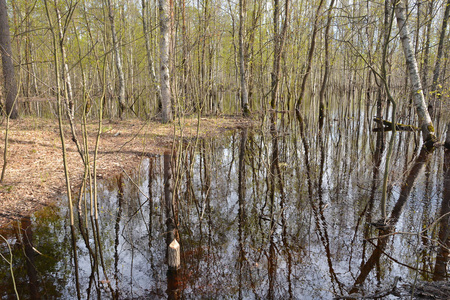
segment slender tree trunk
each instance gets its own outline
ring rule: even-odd
[[[274,57],[272,74],[271,91],[272,89],[271,108],[276,110],[278,100],[279,80],[280,79],[281,63],[282,54],[284,46],[287,29],[289,18],[289,0],[285,0],[285,17],[283,25],[281,32],[279,32],[278,25],[280,13],[280,7],[279,0],[274,0],[274,14],[273,18],[274,26]]]
[[[248,94],[249,102],[249,109],[251,110],[253,106],[254,102],[252,99],[254,88],[254,73],[255,67],[254,63],[255,61],[254,56],[255,50],[255,36],[258,26],[258,21],[261,16],[260,11],[260,5],[261,5],[260,1],[253,1],[252,13],[251,20],[251,25],[248,38],[247,55],[247,59],[248,63],[247,66],[248,90]]]
[[[152,85],[156,89],[157,103],[158,111],[160,111],[162,106],[161,101],[161,94],[160,87],[157,81],[154,67],[154,63],[151,51],[150,39],[149,34],[149,30],[147,20],[148,13],[147,12],[148,8],[147,4],[147,0],[142,0],[142,18],[143,32],[145,41],[147,60],[147,65]]]
[[[445,39],[447,26],[450,15],[450,0],[447,0],[446,6],[443,18],[442,26],[439,39],[438,49],[435,66],[433,74],[433,78],[431,90],[434,94],[432,98],[431,109],[431,113],[434,117],[435,107],[435,103],[436,95],[436,91],[438,84],[441,62],[443,54],[443,50]]]
[[[171,94],[170,101],[171,109],[170,107],[171,112],[171,116],[177,115],[177,107],[178,109],[177,102],[178,97],[177,88],[177,77],[178,75],[176,71],[176,56],[175,41],[177,30],[175,26],[175,13],[174,0],[169,0],[169,34],[168,32],[169,40],[169,75],[170,73],[169,79],[169,83]]]
[[[67,154],[66,147],[62,117],[61,100],[60,71],[58,53],[57,36],[54,30],[54,26],[49,11],[47,0],[44,1],[45,9],[52,37],[53,58],[56,81],[56,93],[57,103],[58,121],[63,161],[64,170],[66,187],[69,210],[69,217],[71,230],[72,244],[74,246],[75,244],[74,216],[73,205],[72,193],[70,181],[69,171],[67,163]],[[78,269],[78,263],[77,252],[76,247],[73,247],[73,260],[74,259],[76,283],[77,298],[81,300],[80,286],[79,282]]]
[[[5,102],[6,106],[6,113],[10,118],[14,119],[18,118],[18,113],[16,105],[17,93],[17,86],[15,78],[14,66],[12,58],[12,54],[10,34],[8,20],[6,1],[4,0],[0,0],[0,51],[2,58],[2,62],[4,81],[4,89],[6,98]]]
[[[244,117],[249,115],[248,96],[248,88],[247,86],[245,64],[246,66],[245,59],[246,51],[244,43],[245,20],[244,19],[244,11],[246,11],[246,0],[239,0],[239,52],[240,72],[241,94],[241,106]]]
[[[61,23],[61,13],[55,2],[55,8],[57,19],[59,38],[59,48],[60,48],[62,64],[63,64],[61,74],[64,85],[65,98],[65,102],[67,107],[67,113],[68,117],[72,120],[74,119],[74,103],[72,87],[71,79],[68,65],[66,61],[66,50],[64,44],[65,37],[65,33]],[[72,15],[74,7],[69,7],[69,11]]]
[[[325,114],[325,105],[324,96],[327,85],[329,70],[330,65],[329,58],[329,30],[331,25],[332,15],[333,6],[335,1],[331,0],[329,7],[328,13],[327,24],[326,24],[324,37],[325,41],[325,65],[323,79],[321,88],[319,96],[319,125],[320,131],[323,127],[323,125]]]
[[[161,35],[160,44],[160,79],[161,89],[162,111],[162,123],[172,122],[172,116],[171,97],[170,84],[169,63],[170,31],[169,0],[159,0],[160,24]]]
[[[450,123],[447,124],[446,145],[445,143],[446,148],[444,153],[443,176],[443,196],[439,218],[441,218],[439,222],[439,233],[438,235],[440,246],[437,252],[435,266],[433,276],[433,280],[437,281],[440,280],[445,280],[448,275],[448,263],[450,255],[450,216],[449,217],[450,209]]]
[[[189,106],[189,102],[187,101],[188,97],[188,69],[190,69],[189,64],[188,66],[189,49],[188,45],[189,41],[187,30],[186,21],[186,5],[185,0],[181,0],[180,7],[181,5],[182,21],[182,30],[181,28],[182,34],[182,63],[181,63],[183,71],[182,82],[182,96],[181,98],[185,101],[184,105],[187,109]]]
[[[114,58],[118,76],[119,84],[119,93],[118,97],[119,103],[119,118],[122,119],[122,115],[126,107],[125,94],[125,79],[123,71],[122,61],[119,49],[118,41],[115,24],[113,5],[110,0],[108,0],[109,17],[111,29],[111,33],[113,42],[113,46]]]
[[[321,9],[325,1],[324,0],[320,0],[319,4],[317,8],[315,18],[314,20],[313,31],[311,39],[310,48],[308,52],[308,58],[306,70],[305,74],[303,78],[299,96],[298,96],[295,107],[298,111],[300,108],[300,104],[302,103],[306,87],[306,83],[309,76],[311,72],[313,56],[315,49],[316,37],[318,30],[319,17],[321,12]]]
[[[402,1],[391,0],[393,5],[394,5],[395,13],[400,33],[400,37],[402,44],[407,66],[408,66],[409,75],[414,103],[419,120],[419,124],[422,131],[424,143],[429,145],[437,141],[433,124],[427,108],[423,92],[420,78],[416,59],[414,54],[414,50],[406,22],[406,10]]]
[[[430,36],[432,21],[432,14],[433,10],[434,2],[435,1],[431,0],[428,5],[428,9],[427,16],[428,16],[426,28],[425,44],[424,49],[425,47],[423,59],[422,77],[422,81],[425,95],[429,95],[428,91],[430,90],[428,86],[428,76],[429,66],[428,64],[429,60],[430,40]]]

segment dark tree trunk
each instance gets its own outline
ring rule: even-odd
[[[335,0],[331,0],[328,11],[327,23],[326,24],[324,37],[325,49],[325,66],[323,78],[319,96],[319,127],[322,131],[325,114],[325,90],[326,90],[329,73],[330,64],[329,59],[329,32],[331,24],[332,17],[332,12]]]
[[[4,0],[0,0],[0,52],[2,57],[2,61],[4,80],[6,112],[12,119],[18,118],[18,114],[16,106],[17,90],[17,86],[14,74],[14,67],[12,57],[10,34],[8,20],[6,1]]]
[[[438,49],[435,66],[433,74],[433,78],[431,90],[434,94],[432,100],[434,100],[430,104],[431,107],[430,112],[431,116],[434,117],[435,113],[436,92],[438,84],[440,72],[442,58],[444,51],[443,51],[446,33],[447,26],[450,15],[450,0],[447,0],[446,4],[446,8],[444,13],[442,25],[439,40]]]
[[[271,107],[274,111],[277,107],[278,101],[279,83],[281,68],[281,60],[286,37],[288,23],[289,21],[289,0],[285,0],[285,16],[281,32],[279,32],[278,24],[281,10],[279,6],[279,2],[278,0],[274,2],[274,13],[273,17],[274,27],[274,55],[271,85],[271,92],[272,96],[271,101]]]
[[[161,100],[161,94],[160,87],[157,81],[154,65],[153,57],[151,52],[151,48],[149,32],[149,26],[147,22],[148,12],[148,0],[141,0],[142,10],[142,17],[143,33],[144,35],[146,52],[148,73],[149,73],[152,86],[156,91],[156,97],[158,112],[159,113],[162,107]]]
[[[248,95],[248,91],[246,77],[246,72],[245,68],[246,64],[245,59],[246,54],[245,53],[246,51],[244,43],[245,28],[244,12],[246,9],[246,5],[245,0],[239,0],[239,56],[240,76],[241,106],[243,114],[245,117],[249,116]]]
[[[314,21],[313,29],[310,46],[308,53],[306,71],[303,77],[299,95],[296,101],[295,108],[296,110],[300,110],[300,106],[303,100],[304,95],[305,93],[307,80],[311,72],[312,66],[313,57],[315,49],[317,32],[319,31],[319,21],[322,7],[325,1],[321,0],[318,5],[317,8]]]

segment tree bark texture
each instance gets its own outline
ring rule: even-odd
[[[116,66],[118,78],[119,90],[118,100],[119,102],[119,118],[123,118],[122,117],[123,112],[126,107],[125,96],[125,79],[123,69],[121,56],[120,54],[118,40],[115,25],[113,6],[111,0],[108,0],[109,16],[110,24],[111,28],[111,32],[113,43],[113,48],[114,58]]]
[[[18,118],[18,114],[16,106],[17,90],[17,86],[15,78],[14,66],[12,58],[12,54],[10,34],[8,20],[6,1],[4,0],[0,0],[0,50],[2,58],[2,63],[4,80],[6,112],[12,119]]]
[[[315,52],[316,36],[319,29],[319,27],[318,29],[320,14],[321,14],[321,9],[325,1],[324,0],[320,0],[319,4],[316,11],[314,22],[313,31],[311,39],[310,47],[308,53],[308,59],[307,64],[306,71],[303,78],[300,90],[299,95],[296,102],[295,108],[298,110],[300,109],[300,106],[303,100],[304,95],[306,88],[306,83],[309,76],[311,72],[313,58],[314,50]]]
[[[323,127],[323,124],[325,116],[325,92],[327,85],[329,73],[330,66],[329,55],[329,32],[331,24],[332,17],[332,12],[335,0],[331,0],[328,11],[327,23],[326,24],[324,36],[325,56],[325,63],[323,79],[319,95],[319,125],[320,131]]]
[[[245,24],[244,15],[246,0],[239,0],[239,54],[240,72],[241,94],[241,99],[242,111],[244,116],[249,116],[248,97],[248,91],[246,78],[245,61],[245,51],[244,38]]]
[[[149,34],[149,29],[147,21],[147,11],[148,9],[147,0],[142,0],[141,5],[142,3],[142,19],[143,31],[145,42],[146,51],[147,59],[147,64],[148,70],[151,80],[152,85],[156,89],[157,103],[158,111],[161,107],[161,94],[160,87],[158,84],[154,67],[154,63],[151,51],[150,39]]]
[[[59,43],[61,55],[62,63],[63,66],[61,72],[63,83],[64,83],[65,101],[67,108],[67,113],[68,117],[72,120],[74,119],[74,103],[72,87],[71,79],[69,71],[69,67],[66,60],[66,50],[64,44],[65,36],[63,26],[61,22],[61,14],[59,8],[55,7],[57,18],[58,29],[59,37]]]
[[[419,125],[422,131],[423,139],[426,144],[434,143],[437,139],[436,139],[434,127],[431,118],[427,109],[426,103],[423,91],[419,74],[417,62],[414,54],[414,50],[406,22],[406,10],[402,1],[391,0],[393,5],[394,5],[395,13],[400,33],[400,37],[402,44],[403,50],[408,68],[414,103],[419,120]]]
[[[430,45],[430,33],[432,29],[431,27],[432,23],[432,17],[431,17],[433,12],[434,2],[435,1],[431,0],[428,5],[427,12],[428,18],[426,28],[425,38],[424,53],[423,57],[422,78],[422,82],[424,90],[425,95],[428,95],[427,91],[429,91],[428,82],[429,59]]]
[[[446,6],[444,14],[442,26],[439,39],[438,49],[435,66],[433,74],[433,79],[432,83],[431,92],[437,93],[436,92],[436,91],[438,84],[440,72],[440,67],[443,54],[444,43],[446,34],[446,30],[450,14],[450,0],[447,0]],[[435,103],[432,103],[431,114],[434,115],[435,107],[434,109]],[[432,99],[435,100],[437,98],[435,93]]]
[[[447,145],[444,154],[443,177],[443,197],[439,217],[441,218],[439,222],[439,230],[438,237],[440,246],[437,252],[435,266],[433,276],[433,280],[438,281],[446,280],[450,250],[449,251],[450,243],[450,228],[449,224],[450,218],[449,214],[450,212],[450,130],[450,124],[449,122],[447,131],[446,140]]]
[[[159,0],[160,24],[160,86],[161,90],[162,110],[162,123],[172,122],[171,94],[170,87],[169,61],[170,31],[169,0]]]
[[[274,55],[271,86],[272,92],[271,104],[271,108],[275,110],[277,106],[278,102],[279,81],[281,69],[281,59],[284,46],[287,29],[289,18],[289,0],[285,0],[285,17],[283,25],[281,32],[280,33],[278,27],[280,12],[281,11],[279,1],[275,0],[274,3],[274,14],[273,18],[274,26]]]

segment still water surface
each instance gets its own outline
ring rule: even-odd
[[[323,132],[301,129],[296,122],[280,122],[276,127],[263,125],[259,128],[246,129],[221,137],[186,143],[176,149],[174,159],[169,155],[147,157],[133,174],[123,174],[110,181],[102,181],[98,186],[99,216],[97,225],[88,218],[81,223],[89,228],[84,240],[76,225],[78,273],[81,298],[107,299],[115,295],[121,299],[239,299],[328,299],[353,292],[368,295],[387,289],[400,277],[398,285],[412,283],[416,280],[448,280],[446,261],[437,242],[439,235],[448,231],[448,218],[444,218],[446,225],[438,219],[449,206],[449,177],[444,185],[444,159],[450,160],[441,147],[429,155],[421,150],[414,133],[407,132],[399,133],[394,150],[388,189],[387,213],[391,226],[378,230],[373,224],[381,218],[380,205],[382,179],[386,149],[377,152],[377,134],[362,134],[369,129],[354,120],[332,121]],[[18,291],[23,298],[76,299],[77,295],[70,227],[66,200],[62,198],[60,206],[43,210],[11,227],[1,230],[13,249],[13,268]],[[173,236],[178,237],[181,247],[181,268],[177,274],[169,272],[165,262],[168,232],[167,213],[173,214],[178,230]],[[0,295],[2,299],[15,299],[9,265],[3,261],[0,265]],[[164,172],[171,173],[174,203],[172,212],[165,209]],[[9,260],[8,247],[2,242],[0,252]]]

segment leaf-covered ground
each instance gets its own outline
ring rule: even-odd
[[[66,192],[63,163],[61,142],[57,120],[29,118],[10,121],[9,141],[6,171],[4,181],[0,185],[0,227],[31,213],[46,205],[53,205],[57,202],[58,196]],[[218,135],[225,130],[235,129],[252,125],[252,120],[233,117],[222,117],[218,118],[201,118],[198,127],[198,119],[188,119],[178,120],[173,123],[164,125],[153,121],[144,121],[135,119],[122,121],[103,121],[97,163],[97,176],[105,179],[125,170],[131,170],[137,167],[143,157],[156,154],[161,154],[170,148],[174,140]],[[80,156],[72,139],[69,127],[66,123],[64,127],[71,186],[75,192],[82,181],[84,167]],[[92,122],[87,125],[88,139],[88,147],[92,162],[98,128],[98,123]],[[0,126],[0,167],[4,164],[5,121]],[[81,144],[83,140],[81,127],[77,127],[77,137]]]

